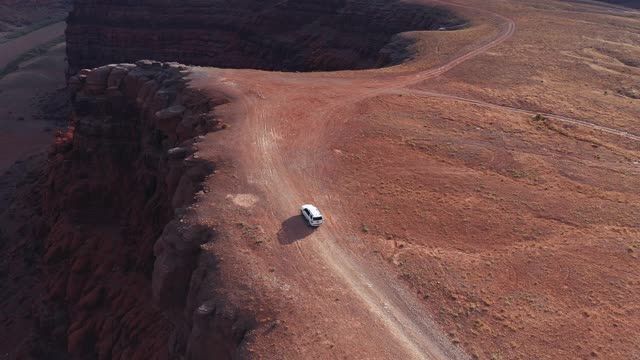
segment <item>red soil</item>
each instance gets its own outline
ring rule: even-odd
[[[143,194],[153,175],[144,171],[157,157],[165,176],[167,144],[180,139],[178,124],[146,121],[144,105],[141,118],[106,117],[85,123],[85,139],[74,138],[73,151],[62,146],[52,161],[47,206],[53,224],[45,254],[49,299],[69,314],[74,324],[67,334],[67,348],[77,354],[89,353],[99,334],[110,333],[106,321],[111,311],[120,312],[121,328],[137,332],[164,314],[154,333],[121,354],[147,356],[173,331],[171,352],[195,359],[211,356],[247,358],[480,358],[484,359],[633,358],[638,354],[640,284],[637,271],[640,156],[637,101],[618,89],[634,88],[640,75],[632,60],[638,56],[637,12],[594,4],[463,0],[449,6],[473,20],[470,29],[412,35],[418,55],[411,63],[379,70],[300,74],[193,67],[192,86],[216,99],[223,92],[232,102],[218,102],[211,114],[219,131],[200,137],[190,160],[216,165],[211,174],[168,171],[167,190],[146,207]],[[144,152],[104,159],[98,145],[108,147],[107,155],[121,154],[120,138],[92,134],[133,134],[133,120],[149,126],[128,144]],[[301,203],[316,203],[326,216],[326,223],[315,231],[304,227],[297,211]],[[156,100],[144,76],[138,77],[133,95],[149,106]],[[93,246],[91,265],[111,274],[103,283],[82,258],[82,240]],[[156,258],[151,289],[141,278],[148,274],[151,242],[167,224],[154,249]],[[120,239],[111,233],[123,219],[144,234]],[[151,291],[162,310],[145,307]],[[154,227],[144,220],[170,218]],[[105,296],[120,297],[117,303],[99,301]],[[151,135],[165,133],[166,144]],[[118,292],[117,276],[127,287]],[[93,320],[85,308],[96,306]],[[133,265],[121,273],[121,261]],[[128,131],[111,131],[114,123]],[[76,271],[88,282],[75,281]],[[97,351],[109,355],[108,345]]]
[[[529,4],[466,1],[467,7],[455,7],[476,21],[477,27],[448,35],[452,43],[437,42],[441,52],[389,70],[324,74],[288,74],[199,68],[193,76],[196,87],[227,91],[235,101],[221,115],[231,128],[207,139],[200,155],[213,160],[232,153],[196,207],[198,219],[229,235],[207,248],[223,260],[220,271],[230,297],[250,308],[272,308],[281,326],[249,338],[248,351],[274,358],[305,356],[359,356],[365,358],[456,357],[452,344],[460,344],[472,357],[484,358],[563,358],[599,356],[624,360],[637,354],[638,323],[634,304],[640,296],[640,284],[634,279],[637,241],[638,134],[633,132],[638,105],[622,97],[608,97],[608,105],[618,117],[602,117],[589,105],[603,100],[602,90],[578,91],[574,84],[554,82],[555,73],[575,71],[576,59],[558,63],[551,55],[560,47],[568,53],[583,50],[574,39],[580,31],[562,31],[565,21],[603,21],[612,13],[624,20],[592,34],[615,48],[627,26],[632,27],[636,13],[591,5],[567,13],[568,5],[551,5],[538,15]],[[617,86],[622,76],[639,76],[635,67],[609,64],[580,67],[583,87]],[[327,223],[315,232],[303,232],[295,222],[299,204],[316,203],[327,217]],[[528,92],[540,77],[549,92]],[[232,200],[240,194],[254,198],[250,205],[240,205]],[[617,66],[608,80],[597,66]],[[433,318],[449,339],[444,340],[429,318]],[[548,95],[572,90],[571,96],[552,98]],[[541,107],[505,99],[530,99]],[[425,87],[431,92],[410,91],[406,87]],[[436,35],[424,36],[424,49]],[[531,24],[544,21],[544,31]],[[538,110],[549,114],[535,119]],[[579,103],[579,111],[566,111]]]

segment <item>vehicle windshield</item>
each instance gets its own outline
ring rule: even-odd
[[[313,221],[314,220],[318,221],[324,219],[321,217],[313,217]]]

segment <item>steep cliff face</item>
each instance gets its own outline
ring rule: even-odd
[[[197,310],[202,304],[188,304],[191,276],[198,264],[199,246],[211,240],[215,234],[185,221],[187,209],[204,178],[213,171],[214,165],[197,159],[197,137],[221,127],[210,111],[227,101],[223,97],[205,96],[190,89],[184,76],[188,71],[184,65],[142,61],[136,65],[126,64],[105,66],[92,70],[84,70],[69,80],[73,93],[74,121],[69,131],[59,137],[50,154],[48,176],[44,189],[44,217],[48,232],[43,242],[42,257],[44,284],[44,297],[37,323],[39,334],[75,358],[97,358],[158,359],[180,357],[188,351],[192,328],[197,334],[199,313],[216,314],[211,309]],[[232,351],[238,342],[227,320],[214,318],[211,323],[218,328],[208,343],[221,359]],[[190,286],[200,287],[197,281]]]
[[[253,68],[283,71],[303,71],[357,69],[385,66],[398,60],[398,54],[390,54],[388,50],[399,46],[385,47],[395,34],[408,31],[447,28],[461,25],[462,21],[447,10],[391,0],[310,0],[290,1],[270,0],[266,1],[246,0],[239,1],[211,0],[164,1],[144,0],[76,0],[68,19],[67,46],[71,74],[83,67],[93,67],[112,62],[128,62],[146,58],[197,65],[233,68]]]
[[[42,192],[46,178],[45,173],[46,154],[39,154],[17,162],[6,172],[0,176],[0,279],[2,283],[0,290],[0,324],[3,336],[0,337],[0,350],[4,357],[9,359],[28,358],[39,342],[37,333],[33,331],[33,322],[37,316],[42,290],[40,259],[42,240],[47,231],[42,215]],[[52,351],[48,353],[50,359],[55,359],[56,355]]]

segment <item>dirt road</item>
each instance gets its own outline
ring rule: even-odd
[[[350,118],[361,115],[354,109],[364,100],[383,94],[397,92],[418,93],[404,88],[439,76],[510,39],[516,31],[516,23],[511,19],[479,9],[474,9],[491,17],[499,24],[497,34],[491,41],[477,44],[475,48],[435,68],[410,74],[390,75],[373,71],[357,72],[305,74],[274,73],[244,70],[196,69],[193,76],[195,86],[221,90],[234,97],[234,126],[227,150],[237,154],[238,171],[248,184],[242,191],[258,198],[262,196],[255,220],[269,233],[282,232],[279,223],[285,224],[295,217],[301,203],[317,204],[326,216],[325,224],[316,231],[297,230],[274,249],[273,259],[288,259],[279,265],[288,270],[286,278],[316,299],[316,303],[304,305],[309,313],[345,320],[331,325],[331,332],[344,334],[357,331],[358,339],[346,344],[372,353],[363,353],[362,358],[462,359],[469,357],[443,335],[425,311],[418,298],[366,254],[366,247],[351,230],[353,224],[363,220],[338,198],[325,190],[334,179],[327,177],[334,152],[328,145]],[[574,119],[548,114],[552,117],[635,139],[635,135]],[[324,299],[324,289],[336,289],[345,297],[340,306]],[[498,106],[477,101],[422,92],[426,95],[468,102],[483,106]],[[365,330],[355,330],[348,319],[365,324]],[[533,114],[530,110],[508,108],[522,113]]]
[[[0,44],[0,69],[2,69],[13,60],[22,54],[36,47],[63,35],[66,27],[66,22],[58,22],[27,34],[15,39],[2,44]]]
[[[413,89],[403,89],[398,91],[398,93],[413,94],[437,98],[452,100],[488,108],[497,109],[533,116],[540,115],[557,121],[592,129],[611,134],[636,141],[640,141],[640,136],[621,130],[603,126],[590,121],[568,117],[563,115],[540,112],[504,105],[494,104],[483,101],[438,93]]]
[[[307,202],[317,204],[325,212],[327,220],[323,226],[300,241],[290,241],[278,251],[287,253],[290,244],[295,249],[288,265],[298,273],[303,273],[310,292],[326,286],[336,286],[335,280],[352,294],[350,306],[359,308],[359,321],[372,325],[380,334],[369,341],[360,338],[361,344],[375,344],[392,352],[377,354],[382,358],[395,357],[406,359],[463,359],[468,357],[442,334],[421,305],[417,297],[381,268],[362,255],[350,242],[355,236],[341,223],[352,217],[331,195],[323,191],[326,182],[324,165],[331,152],[326,146],[333,133],[348,119],[348,109],[365,99],[393,91],[440,75],[509,39],[515,32],[516,26],[513,20],[497,15],[493,15],[501,22],[497,36],[488,43],[481,43],[474,49],[438,67],[413,74],[392,77],[368,76],[341,74],[288,74],[235,70],[197,70],[194,77],[199,86],[223,84],[224,91],[234,96],[238,112],[238,126],[243,132],[234,144],[245,144],[232,150],[239,155],[240,166],[251,187],[259,187],[258,193],[267,194],[264,212],[274,216],[262,220],[262,226],[275,232],[278,226],[272,222],[297,215],[298,207]],[[342,311],[354,313],[353,309],[326,307],[323,311],[335,314]],[[305,98],[301,94],[313,95]]]

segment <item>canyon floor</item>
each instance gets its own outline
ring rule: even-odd
[[[38,245],[27,235],[36,229],[32,218],[40,207],[42,200],[41,194],[32,187],[43,176],[46,165],[46,152],[52,143],[56,129],[64,129],[68,124],[70,108],[65,83],[65,43],[56,43],[46,49],[38,56],[31,58],[24,57],[15,70],[0,78],[0,220],[2,224],[0,232],[1,253],[0,270],[4,285],[0,290],[2,333],[0,344],[4,358],[13,358],[17,345],[25,343],[29,337],[33,321],[33,312],[37,307],[39,296],[35,290],[42,279],[35,261]],[[30,42],[35,38],[28,35],[24,36],[29,40],[29,50],[42,45],[39,41]],[[48,41],[49,36],[59,37],[65,28],[58,26],[59,34],[49,32],[42,41]],[[17,59],[22,52],[6,52],[2,56],[13,54]],[[24,37],[14,40],[25,44]],[[22,234],[16,238],[5,234]],[[7,49],[4,43],[0,45],[3,51]],[[20,203],[20,199],[28,199],[26,203]]]
[[[25,0],[21,1],[11,0],[0,0],[0,44],[8,42],[64,20],[70,8],[72,2],[69,0]],[[1,57],[5,56],[4,52]]]
[[[66,65],[64,39],[65,22],[59,21],[63,19],[66,8],[62,1],[44,1],[39,4],[32,1],[17,4],[3,0],[0,4],[1,13],[0,18],[0,173],[4,172],[16,161],[46,150],[53,140],[53,133],[56,128],[64,128],[68,121],[68,111],[65,88],[65,69]]]
[[[640,155],[638,81],[640,74],[640,12],[594,2],[464,1],[442,2],[473,21],[466,30],[415,33],[417,57],[404,65],[371,71],[324,73],[290,73],[194,68],[193,87],[230,96],[231,103],[215,110],[229,128],[206,137],[197,155],[218,164],[215,172],[194,205],[196,221],[226,234],[207,248],[220,257],[219,270],[230,298],[259,313],[265,330],[247,338],[247,351],[273,358],[410,358],[555,359],[584,358],[631,359],[640,357],[640,283],[638,275]],[[325,213],[326,223],[316,230],[307,229],[299,215],[300,204],[313,202]]]

